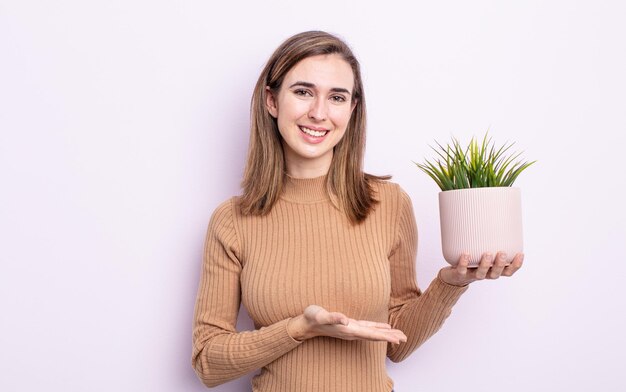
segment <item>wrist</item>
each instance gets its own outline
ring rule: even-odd
[[[311,337],[309,332],[308,324],[305,319],[304,315],[299,315],[289,320],[287,327],[287,331],[290,336],[295,340],[299,341],[303,341]]]

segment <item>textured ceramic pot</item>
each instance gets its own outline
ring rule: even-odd
[[[440,220],[442,241],[442,249],[445,260],[452,265],[456,265],[462,252],[467,252],[470,256],[470,267],[477,266],[483,253],[490,252],[495,255],[499,251],[506,251],[509,263],[516,254],[523,251],[522,219],[521,204],[521,193],[519,188],[505,187],[487,187],[445,191],[439,193]]]

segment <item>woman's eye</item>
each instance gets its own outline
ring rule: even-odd
[[[346,98],[342,96],[333,96],[332,95],[331,100],[337,103],[341,103],[346,101]]]
[[[306,90],[300,89],[298,89],[294,91],[295,94],[299,96],[311,96],[310,92]]]

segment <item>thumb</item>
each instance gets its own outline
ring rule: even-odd
[[[341,313],[337,312],[332,312],[328,314],[328,318],[329,324],[337,324],[348,325],[349,321],[348,317]]]

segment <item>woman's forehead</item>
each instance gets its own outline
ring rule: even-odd
[[[309,57],[300,61],[286,74],[284,84],[288,86],[301,82],[301,84],[311,84],[320,89],[344,89],[352,92],[354,83],[354,75],[350,64],[337,54],[328,54]]]

